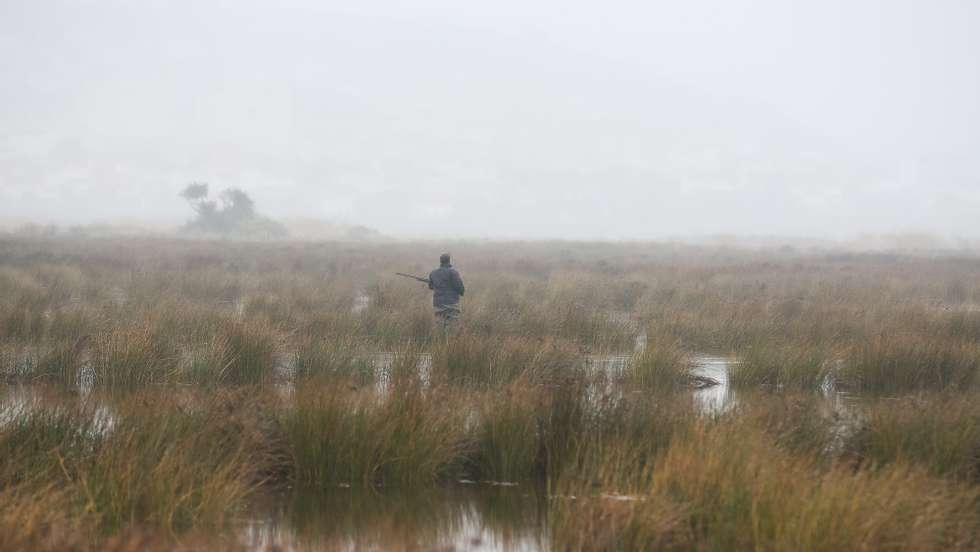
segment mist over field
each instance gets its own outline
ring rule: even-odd
[[[682,2],[281,0],[0,0],[0,550],[93,552],[414,550],[491,551],[801,550],[980,551],[980,5],[976,0],[690,0]]]
[[[365,226],[394,237],[636,239],[720,234],[836,238],[858,235],[916,232],[948,237],[978,238],[980,205],[980,63],[980,6],[968,1],[695,1],[682,3],[510,1],[475,4],[446,1],[342,3],[303,1],[99,1],[5,0],[0,9],[0,227],[28,223],[88,224],[109,222],[175,228],[192,217],[179,192],[190,182],[208,182],[217,190],[236,186],[251,195],[262,214],[279,220],[302,218]]]

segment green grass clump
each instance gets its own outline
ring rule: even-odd
[[[202,344],[195,346],[186,353],[179,367],[178,380],[182,383],[192,383],[204,386],[212,386],[224,381],[226,371],[235,361],[229,338],[223,334],[213,334]]]
[[[219,341],[226,350],[227,364],[214,366],[218,380],[223,383],[236,384],[255,384],[272,381],[277,363],[277,353],[281,350],[282,336],[279,328],[267,320],[260,319],[226,320],[219,329]]]
[[[922,466],[935,475],[954,477],[980,483],[980,399],[975,392],[963,395],[943,393],[890,400],[876,400],[864,414],[862,428],[848,443],[850,453],[862,462],[875,466],[905,463]]]
[[[571,344],[559,340],[515,337],[489,337],[463,332],[437,341],[433,344],[432,361],[432,374],[437,380],[463,386],[482,387],[505,385],[521,378],[531,381],[545,381],[568,375],[574,372],[579,362],[579,354]]]
[[[0,450],[5,458],[0,470],[0,492],[23,485],[33,485],[42,501],[46,488],[56,488],[67,496],[63,514],[81,518],[90,516],[97,528],[106,535],[141,523],[178,533],[196,527],[220,527],[283,461],[282,452],[277,452],[275,436],[264,431],[256,413],[261,410],[259,403],[241,394],[222,393],[185,407],[170,394],[138,393],[107,409],[71,405],[63,401],[52,406],[42,402],[29,403],[22,413],[0,428]]]
[[[691,362],[688,353],[683,349],[679,340],[662,334],[658,334],[648,339],[646,347],[640,352],[635,353],[626,367],[624,378],[627,384],[667,390],[683,388],[690,385],[690,374]]]
[[[377,485],[412,485],[432,482],[459,465],[464,448],[465,414],[451,395],[436,389],[424,393],[418,388],[395,387],[382,396],[369,389],[359,389],[334,382],[317,386],[305,386],[297,391],[294,406],[283,413],[281,420],[295,463],[296,477],[304,484],[325,487],[347,484],[362,487]]]
[[[755,343],[737,352],[738,362],[731,364],[730,381],[733,385],[741,387],[758,386],[765,386],[779,389],[816,390],[823,384],[829,372],[832,361],[819,345],[808,344],[794,345],[763,343]]]
[[[45,307],[44,303],[22,300],[12,304],[0,305],[0,330],[4,336],[24,342],[36,343],[43,338],[45,323],[42,313]]]
[[[831,409],[826,401],[815,392],[796,392],[782,393],[766,391],[761,391],[754,395],[746,396],[740,414],[745,416],[749,423],[762,429],[773,438],[777,445],[788,451],[817,459],[834,459],[844,451],[834,449],[834,423],[852,423],[846,420],[837,419],[837,414]]]
[[[171,382],[177,370],[177,353],[165,337],[154,328],[146,326],[125,330],[118,330],[96,335],[91,346],[90,363],[94,378],[94,385],[111,388],[133,388],[144,385]],[[75,344],[75,353],[80,356],[87,353],[80,344]]]
[[[308,336],[300,341],[298,348],[295,354],[295,366],[294,377],[296,381],[329,377],[349,378],[361,383],[367,383],[373,380],[374,374],[374,365],[361,346],[349,339],[338,341],[328,341],[312,336]]]
[[[873,549],[969,549],[978,544],[977,490],[952,485],[900,464],[883,471],[855,471],[846,467],[824,469],[780,449],[763,432],[737,424],[708,423],[674,443],[662,457],[641,470],[622,471],[620,458],[630,456],[629,450],[608,452],[605,461],[587,473],[565,478],[559,483],[559,496],[575,495],[577,500],[557,501],[551,518],[555,541],[561,549],[583,550],[663,549],[848,550]]]
[[[219,526],[254,493],[281,459],[272,447],[273,437],[265,433],[256,414],[261,411],[260,403],[240,392],[215,396],[188,408],[162,395],[136,395],[119,406],[118,417],[102,443],[90,460],[66,469],[78,493],[84,498],[87,509],[98,513],[102,527],[109,531],[137,523],[144,523],[177,531],[203,526]]]
[[[0,465],[0,487],[36,481],[47,482],[62,480],[62,468],[63,464],[76,465],[86,460],[102,445],[103,436],[92,409],[75,405],[63,397],[52,404],[37,398],[18,403],[7,401],[0,403],[0,410],[10,417],[0,427],[0,454],[5,459]]]
[[[64,308],[52,310],[45,336],[47,340],[75,342],[84,335],[95,334],[106,329],[109,324],[109,320],[105,313],[91,305],[79,304],[81,305],[70,305]]]
[[[839,374],[840,382],[851,389],[877,393],[889,393],[928,390],[965,390],[974,385],[980,370],[980,344],[918,335],[880,335],[850,348]]]
[[[22,483],[4,487],[0,491],[0,550],[35,550],[49,552],[65,550],[80,551],[104,549],[95,529],[96,521],[92,515],[78,510],[76,497],[59,483]]]
[[[477,409],[479,419],[475,431],[475,445],[473,468],[480,478],[499,481],[520,481],[543,473],[542,456],[542,438],[539,420],[547,400],[542,388],[532,385],[525,381],[518,381],[510,385],[489,391],[479,398]]]

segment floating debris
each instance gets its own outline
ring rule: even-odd
[[[722,383],[718,380],[708,376],[695,374],[690,376],[690,383],[695,389],[699,389],[716,386]]]
[[[629,495],[624,495],[613,493],[604,493],[599,496],[603,499],[616,501],[631,502],[641,502],[646,500],[646,497],[641,497]]]
[[[519,486],[519,483],[515,482],[497,481],[485,481],[483,482],[492,486],[507,487],[515,487]]]

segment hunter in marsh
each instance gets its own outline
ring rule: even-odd
[[[428,279],[429,289],[433,290],[433,304],[436,320],[442,329],[448,329],[455,324],[461,314],[460,299],[464,294],[465,290],[463,282],[458,272],[452,267],[449,254],[445,253],[440,256],[440,267],[431,272]]]

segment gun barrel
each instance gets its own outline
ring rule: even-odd
[[[409,274],[402,273],[398,272],[394,274],[404,277],[410,278],[418,281],[424,283],[429,283],[428,279]]]

